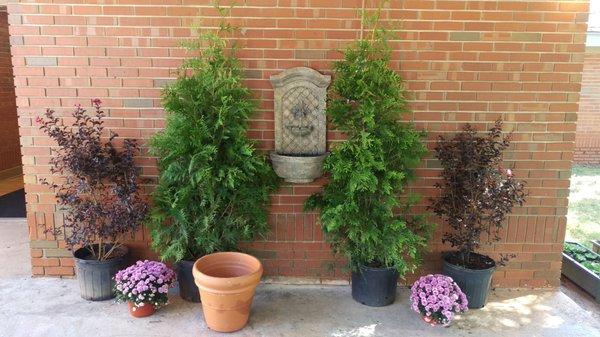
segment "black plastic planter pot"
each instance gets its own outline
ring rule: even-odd
[[[187,301],[199,303],[201,301],[200,299],[199,290],[194,281],[193,274],[192,275],[193,266],[195,261],[188,261],[184,260],[178,262],[175,264],[179,287],[179,292],[181,298]]]
[[[397,283],[399,275],[395,268],[376,268],[364,266],[360,266],[360,272],[352,272],[352,296],[355,301],[368,306],[379,307],[389,305],[394,302],[396,294]]]
[[[468,298],[468,308],[475,309],[483,308],[487,302],[491,281],[492,275],[496,268],[495,266],[485,269],[471,269],[458,266],[447,261],[449,254],[446,254],[443,259],[443,267],[442,274],[451,277],[458,285]]]
[[[87,248],[80,248],[74,252],[75,266],[75,270],[80,288],[81,297],[87,300],[96,301],[108,300],[115,296],[113,289],[115,283],[113,278],[118,271],[126,266],[127,262],[128,249],[125,245],[115,249],[113,255],[117,257],[109,260],[101,261],[91,258],[91,254]],[[106,245],[105,249],[110,249],[111,245]]]

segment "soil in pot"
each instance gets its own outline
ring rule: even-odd
[[[258,259],[250,255],[234,252],[221,252],[207,255],[197,260],[194,265],[193,273],[196,284],[200,290],[201,301],[205,320],[210,329],[221,332],[232,332],[242,329],[247,323],[254,294],[263,272],[262,264]]]
[[[179,288],[179,293],[181,298],[187,301],[198,303],[200,302],[200,297],[199,290],[194,281],[193,272],[192,274],[193,266],[195,261],[182,260],[176,263],[175,266]]]
[[[74,252],[75,266],[76,274],[80,288],[81,297],[87,300],[98,301],[112,299],[115,295],[113,289],[115,283],[113,278],[118,271],[126,266],[127,262],[128,248],[125,246],[120,246],[113,251],[110,259],[102,261],[97,260],[91,253],[89,249],[85,247],[78,249]],[[104,248],[108,252],[112,246],[108,243]],[[97,251],[97,244],[94,249]]]
[[[368,306],[377,307],[389,305],[394,302],[396,294],[397,283],[399,275],[395,268],[386,268],[361,266],[358,272],[352,271],[352,296],[355,301]]]
[[[145,317],[153,315],[155,311],[155,307],[153,305],[146,303],[142,306],[136,307],[132,302],[128,302],[128,306],[131,316],[138,318]]]
[[[492,275],[496,268],[495,261],[487,256],[475,253],[470,253],[469,263],[465,266],[462,265],[462,261],[457,252],[453,252],[444,255],[443,260],[443,267],[442,274],[451,277],[458,285],[467,297],[469,309],[476,309],[484,307],[487,301],[491,282]]]

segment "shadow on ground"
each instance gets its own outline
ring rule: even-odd
[[[370,308],[356,303],[351,299],[349,288],[344,286],[270,285],[263,284],[258,288],[250,322],[246,328],[229,336],[295,336],[310,337],[319,336],[342,337],[407,336],[578,336],[600,336],[600,322],[594,320],[589,312],[584,311],[565,295],[559,292],[543,291],[495,291],[491,302],[484,309],[471,311],[462,315],[449,328],[431,327],[423,323],[417,315],[409,309],[407,288],[399,289],[397,301],[391,306],[380,308]],[[125,305],[111,301],[97,302],[88,302],[79,298],[76,280],[64,279],[34,279],[21,277],[0,279],[0,332],[0,336],[83,336],[94,335],[101,331],[103,336],[224,336],[207,329],[203,321],[200,305],[182,301],[174,293],[172,303],[151,317],[140,319],[130,318]]]

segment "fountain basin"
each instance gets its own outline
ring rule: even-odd
[[[313,156],[295,156],[279,154],[271,151],[270,156],[274,170],[279,177],[283,178],[286,182],[295,183],[309,183],[322,176],[323,173],[322,168],[324,159],[328,156],[328,152],[321,155]]]

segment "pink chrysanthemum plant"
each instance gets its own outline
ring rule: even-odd
[[[115,289],[117,302],[129,302],[136,308],[151,304],[155,309],[168,304],[168,289],[172,287],[176,279],[175,272],[163,263],[155,261],[143,260],[145,261],[138,261],[133,265],[118,272],[115,277]]]
[[[412,309],[421,315],[424,321],[432,325],[448,325],[453,320],[456,313],[461,313],[468,310],[468,302],[466,296],[452,278],[439,274],[434,275],[421,276],[412,286],[410,299],[412,303]]]

